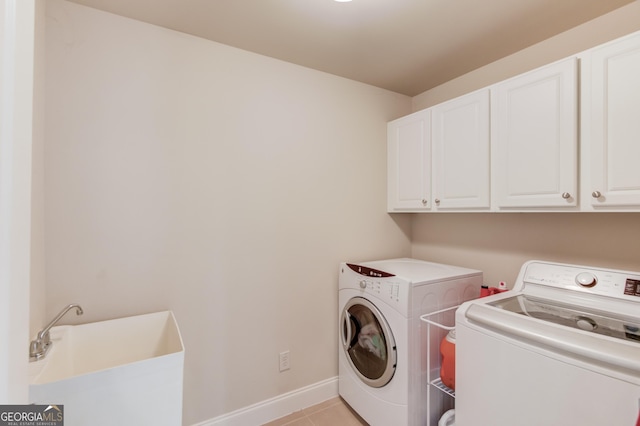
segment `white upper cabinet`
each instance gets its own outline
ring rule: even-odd
[[[430,110],[423,110],[388,123],[388,174],[387,203],[389,212],[416,211],[428,211],[431,207],[431,158],[430,135]]]
[[[490,209],[490,174],[489,89],[484,89],[438,105],[432,108],[433,199],[433,210],[463,210],[467,209],[486,210]]]
[[[636,34],[592,50],[585,55],[584,67],[583,114],[591,114],[586,120],[583,116],[583,141],[585,160],[582,164],[587,171],[584,177],[583,197],[590,201],[584,206],[591,211],[637,209],[640,205],[640,34]]]
[[[530,72],[495,85],[492,91],[492,173],[495,207],[499,210],[517,210],[572,207],[577,206],[577,157],[578,153],[577,142],[577,105],[577,58],[572,58]]]
[[[388,123],[388,212],[449,212],[460,211],[523,212],[566,211],[575,212],[640,211],[640,31],[579,54]]]

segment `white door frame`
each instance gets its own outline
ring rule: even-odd
[[[36,0],[0,0],[0,404],[23,404],[28,402],[29,293],[30,279],[31,198],[34,66],[35,16]]]

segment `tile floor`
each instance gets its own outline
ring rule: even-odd
[[[293,413],[287,416],[268,423],[262,426],[361,426],[365,426],[368,424],[354,412],[340,397],[336,397],[316,405]]]

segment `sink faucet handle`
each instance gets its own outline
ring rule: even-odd
[[[69,311],[75,308],[78,316],[83,314],[83,310],[79,304],[69,304],[46,326],[38,333],[35,340],[30,343],[30,360],[33,361],[43,358],[47,353],[51,344],[49,330]]]

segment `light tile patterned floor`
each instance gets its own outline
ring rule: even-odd
[[[280,419],[268,423],[263,426],[365,426],[368,424],[354,412],[339,396],[314,406],[298,411]]]

